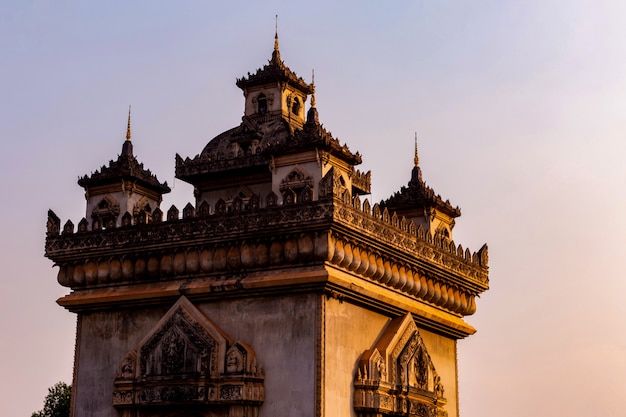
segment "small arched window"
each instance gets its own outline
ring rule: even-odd
[[[262,93],[257,96],[257,100],[258,112],[259,114],[263,114],[267,112],[267,100],[266,95]]]
[[[298,98],[297,97],[293,100],[292,109],[292,113],[295,115],[299,115],[300,109],[300,102]]]

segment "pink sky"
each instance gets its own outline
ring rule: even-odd
[[[626,280],[624,276],[626,257],[626,162],[626,2],[577,0],[441,1],[356,2],[255,2],[216,6],[204,1],[71,2],[63,1],[4,1],[0,6],[0,118],[2,199],[0,301],[0,416],[25,416],[41,408],[48,387],[61,380],[71,383],[75,317],[54,302],[68,291],[56,283],[56,268],[43,255],[47,208],[77,224],[85,210],[83,191],[75,181],[116,157],[125,137],[127,106],[133,105],[133,144],[139,160],[174,188],[161,207],[182,206],[194,198],[190,187],[174,178],[174,155],[195,156],[212,137],[238,124],[243,111],[243,97],[234,80],[263,65],[272,53],[275,13],[279,13],[280,50],[287,65],[307,80],[315,68],[319,118],[333,134],[363,156],[362,170],[372,170],[373,202],[386,198],[409,180],[413,159],[413,134],[418,131],[421,165],[426,183],[463,210],[453,234],[456,242],[475,250],[489,243],[491,289],[479,300],[477,313],[467,318],[479,333],[458,343],[462,417],[623,416],[626,405]]]

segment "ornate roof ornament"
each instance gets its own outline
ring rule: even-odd
[[[129,105],[128,120],[127,125],[126,140],[129,141],[131,140],[131,105]]]
[[[272,60],[275,60],[280,61],[279,43],[278,38],[278,15],[275,15],[276,23],[275,32],[274,49],[272,55]]]
[[[415,146],[414,163],[414,167],[418,167],[419,165],[418,147],[417,140],[417,132],[415,132]]]
[[[314,74],[314,70],[312,70],[312,81],[310,85],[311,89],[311,104],[309,109],[307,113],[307,123],[319,125],[319,117],[318,112],[316,108],[315,87]]]
[[[312,87],[308,84],[300,77],[287,67],[281,59],[279,49],[277,23],[278,16],[276,14],[276,28],[274,40],[274,46],[271,59],[263,67],[258,69],[254,74],[248,73],[247,77],[243,77],[236,80],[236,85],[243,90],[246,90],[248,87],[261,85],[277,81],[289,84],[297,88],[306,94],[312,94]]]
[[[417,135],[415,132],[415,142],[414,165],[411,175],[411,179],[407,185],[402,187],[400,191],[396,193],[386,200],[381,201],[381,206],[386,207],[391,211],[396,211],[406,214],[407,210],[420,212],[432,208],[442,212],[453,218],[461,216],[461,211],[459,207],[455,207],[447,200],[444,201],[440,195],[436,194],[434,190],[423,181],[421,169],[419,166],[419,160],[417,142]]]
[[[131,107],[129,104],[129,109],[127,127],[126,136],[126,140],[123,145],[122,150],[121,156],[128,157],[133,157],[133,148],[131,140]]]
[[[313,68],[312,71],[312,80],[310,85],[312,90],[311,95],[311,107],[315,107],[316,106],[315,91],[314,71],[314,69]]]
[[[86,189],[95,186],[115,183],[122,179],[135,181],[159,193],[167,193],[171,191],[166,181],[162,184],[152,172],[144,168],[143,164],[138,161],[133,154],[133,145],[131,139],[131,122],[130,105],[127,124],[126,139],[123,144],[121,153],[118,157],[116,161],[110,160],[108,166],[103,165],[99,171],[97,170],[90,175],[86,175],[78,179],[78,184]]]

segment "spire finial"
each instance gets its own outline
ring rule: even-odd
[[[312,90],[311,103],[311,107],[315,108],[316,104],[315,95],[315,88],[314,73],[314,69],[312,69],[312,80],[311,84]]]
[[[414,166],[417,167],[418,167],[419,163],[418,151],[417,138],[417,134],[415,131],[415,147],[414,162]]]
[[[275,26],[275,38],[274,47],[274,51],[278,51],[279,50],[278,37],[278,16],[276,13],[275,18],[276,21]]]
[[[128,121],[127,125],[126,140],[129,141],[130,141],[131,137],[131,105],[129,105]]]
[[[127,157],[132,157],[133,155],[133,148],[131,140],[131,107],[129,104],[129,109],[127,126],[126,139],[123,144],[122,149],[122,154],[120,155]]]

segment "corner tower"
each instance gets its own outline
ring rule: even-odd
[[[78,225],[80,229],[91,228],[98,230],[105,228],[113,228],[134,223],[145,223],[149,222],[154,210],[159,208],[163,194],[169,193],[170,189],[166,182],[160,183],[158,179],[137,160],[133,153],[133,145],[131,141],[131,121],[129,108],[126,137],[123,144],[121,153],[115,161],[111,160],[108,166],[103,166],[90,175],[85,175],[78,180],[78,184],[85,189],[85,195],[87,202],[85,220]]]

